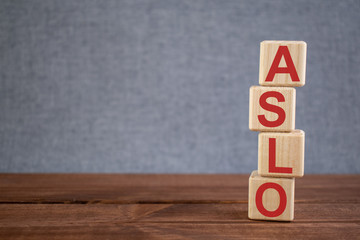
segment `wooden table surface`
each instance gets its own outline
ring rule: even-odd
[[[0,174],[0,239],[162,239],[360,239],[360,175],[307,175],[303,178],[295,180],[295,220],[291,222],[276,222],[252,221],[247,218],[248,175],[140,175],[118,174]]]

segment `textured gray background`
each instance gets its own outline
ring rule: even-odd
[[[308,43],[307,80],[305,87],[297,88],[297,110],[296,127],[306,132],[306,173],[360,173],[360,56],[360,1],[291,1],[285,0],[261,1],[136,1],[0,1],[0,172],[91,172],[248,173],[257,168],[257,133],[248,130],[248,88],[258,84],[259,44],[262,40],[303,40]]]

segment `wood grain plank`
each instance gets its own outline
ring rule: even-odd
[[[135,203],[247,203],[249,175],[184,175],[108,174],[0,174],[0,203],[105,203],[110,204]],[[305,177],[295,181],[295,203],[310,202],[337,203],[337,202],[360,203],[360,175],[305,175]]]
[[[151,239],[198,239],[202,240],[221,239],[310,239],[358,239],[360,232],[359,224],[355,223],[345,223],[340,225],[336,223],[290,223],[258,222],[257,224],[251,223],[247,224],[225,223],[203,224],[205,223],[165,223],[161,224],[155,223],[137,223],[113,224],[109,226],[98,226],[94,224],[81,227],[76,226],[58,227],[46,226],[48,227],[22,227],[0,228],[0,239],[67,239],[69,240],[74,239],[78,240],[85,239]]]
[[[236,223],[240,224],[257,223],[256,221],[250,221],[247,217],[247,204],[125,204],[121,205],[111,204],[68,205],[62,204],[2,204],[0,207],[0,227],[37,227],[56,226],[60,227],[67,226],[83,226],[92,225],[105,226],[110,224],[131,223],[177,223]],[[360,224],[360,204],[299,204],[295,209],[295,223],[326,223],[347,223],[351,222]]]
[[[308,175],[296,181],[295,221],[291,223],[282,223],[251,221],[247,219],[247,207],[248,175],[136,175],[102,174],[0,174],[0,239],[260,239],[358,239],[360,226],[360,202],[359,175]]]

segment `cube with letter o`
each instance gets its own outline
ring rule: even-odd
[[[251,219],[265,220],[284,221],[289,221],[293,220],[294,216],[294,188],[295,182],[293,178],[278,178],[262,177],[258,175],[257,171],[253,171],[249,179],[249,193],[248,216]]]

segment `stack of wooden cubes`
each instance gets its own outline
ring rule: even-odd
[[[258,138],[258,171],[253,171],[249,179],[249,196],[248,215],[250,219],[284,221],[290,221],[294,219],[294,198],[295,178],[304,176],[304,153],[305,133],[301,130],[295,130],[296,91],[294,87],[299,87],[305,85],[306,59],[306,43],[302,41],[262,41],[260,49],[259,86],[251,86],[250,91],[249,114],[249,128],[253,131],[260,131]]]

